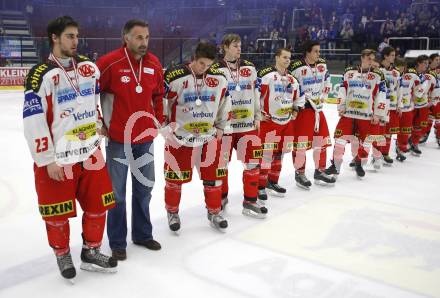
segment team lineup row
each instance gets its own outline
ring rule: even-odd
[[[243,165],[243,215],[263,219],[268,214],[266,190],[273,195],[284,196],[287,190],[278,184],[284,154],[292,153],[297,186],[308,190],[312,184],[305,174],[307,150],[313,149],[315,168],[314,183],[329,186],[334,185],[342,163],[345,146],[349,141],[356,155],[352,163],[359,178],[365,175],[363,164],[372,148],[375,166],[393,162],[389,155],[392,134],[397,134],[397,159],[403,161],[408,150],[420,155],[419,141],[428,131],[428,116],[431,109],[439,124],[440,118],[438,56],[431,56],[431,69],[438,72],[428,71],[428,57],[422,56],[417,59],[415,68],[407,68],[400,62],[394,66],[395,51],[391,48],[384,49],[381,65],[376,65],[375,52],[367,49],[362,52],[360,65],[346,69],[338,94],[340,119],[334,133],[335,145],[331,165],[327,167],[326,149],[331,145],[330,134],[322,107],[331,87],[329,73],[325,60],[321,59],[319,43],[309,42],[305,44],[303,58],[291,62],[291,51],[283,48],[277,50],[274,64],[257,71],[251,62],[240,59],[241,49],[240,37],[234,33],[225,35],[222,42],[223,58],[218,60],[215,45],[202,42],[197,45],[191,62],[167,69],[164,74],[159,60],[148,51],[149,28],[145,21],[129,20],[123,28],[124,46],[99,58],[96,65],[76,52],[78,41],[78,25],[71,17],[62,17],[48,23],[48,36],[52,50],[49,60],[32,68],[26,80],[23,116],[25,134],[34,162],[35,182],[40,212],[46,224],[49,244],[54,250],[62,277],[70,279],[76,275],[69,246],[69,218],[76,215],[76,199],[83,210],[83,231],[82,270],[115,272],[118,262],[127,258],[126,181],[129,167],[132,175],[132,242],[157,251],[162,247],[153,238],[149,210],[152,189],[155,181],[154,168],[153,140],[159,133],[165,137],[165,204],[170,230],[177,232],[181,226],[179,214],[182,185],[191,181],[194,166],[203,182],[208,221],[214,228],[222,231],[229,227],[223,210],[228,202],[228,166],[233,148]],[[106,218],[111,257],[100,252]],[[102,136],[108,137],[105,162],[99,146]]]

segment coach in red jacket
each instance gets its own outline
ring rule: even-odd
[[[157,57],[148,52],[149,30],[148,25],[142,20],[128,20],[123,29],[124,46],[100,58],[97,63],[101,73],[100,87],[102,92],[101,101],[105,126],[108,130],[107,165],[112,180],[114,193],[116,198],[116,207],[108,214],[107,227],[107,232],[113,257],[122,260],[126,259],[127,233],[126,202],[126,184],[128,168],[130,166],[132,181],[132,240],[135,244],[144,246],[149,249],[158,250],[162,247],[157,241],[153,240],[149,209],[151,194],[155,179],[154,170],[153,140],[157,133],[157,127],[161,125],[163,120],[163,74],[162,67]]]

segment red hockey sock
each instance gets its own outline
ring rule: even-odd
[[[215,185],[215,181],[204,181],[204,192],[206,207],[207,208],[209,213],[214,214],[218,214],[221,210],[221,193],[222,189],[221,185],[217,186]]]
[[[324,171],[326,168],[326,161],[327,157],[326,152],[326,147],[322,147],[320,148],[316,148],[313,150],[313,154],[315,166],[315,169],[319,169],[320,171]]]
[[[84,212],[82,219],[83,237],[85,244],[89,247],[97,248],[101,246],[102,239],[105,226],[106,216],[106,212],[101,213],[97,214],[97,213]]]
[[[228,196],[228,175],[226,172],[226,176],[222,179],[222,198],[224,198]]]
[[[46,221],[46,227],[49,245],[52,247],[56,255],[62,255],[70,251],[69,245],[70,235],[70,231],[69,220],[64,221]]]
[[[278,182],[282,167],[282,158],[281,154],[276,154],[278,155],[274,155],[274,159],[272,160],[271,167],[268,174],[268,180],[274,183],[278,183]]]
[[[292,158],[294,165],[294,167],[296,171],[300,171],[301,169],[305,168],[306,162],[306,151],[304,150],[296,150],[292,151]]]
[[[178,184],[166,181],[165,190],[165,203],[167,211],[172,212],[170,213],[175,213],[179,211],[179,208],[181,196],[181,184]]]
[[[257,199],[258,194],[259,178],[260,169],[258,168],[253,168],[255,169],[244,170],[243,173],[243,180],[244,196],[246,200],[251,201],[256,201]]]

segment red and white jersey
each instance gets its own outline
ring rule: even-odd
[[[436,74],[436,85],[432,91],[431,94],[431,98],[433,105],[438,105],[436,104],[440,103],[440,68],[434,71],[430,71]]]
[[[301,93],[299,83],[293,76],[286,72],[285,74],[280,74],[275,67],[270,66],[263,69],[258,72],[258,80],[257,85],[260,91],[260,100],[262,113],[264,113],[269,116],[273,122],[283,125],[288,123],[292,118],[292,114],[293,110],[304,106],[304,98]]]
[[[167,122],[176,125],[172,125],[175,139],[181,144],[190,147],[200,146],[214,138],[218,129],[226,130],[230,129],[230,100],[227,89],[228,83],[224,73],[218,70],[210,68],[203,76],[197,77],[193,76],[188,64],[183,64],[167,70],[164,75],[165,81],[165,97],[167,100]]]
[[[389,110],[396,110],[399,105],[398,100],[398,90],[400,82],[400,74],[398,70],[393,66],[389,67],[390,68],[383,67],[379,68],[384,75],[387,85],[386,93],[387,105],[388,103]]]
[[[386,105],[386,85],[384,76],[379,70],[375,70],[362,72],[360,68],[351,67],[347,68],[343,77],[343,81],[340,87],[338,97],[340,101],[338,106],[338,110],[345,110],[344,116],[350,118],[365,120],[370,120],[374,115],[384,120],[387,114]]]
[[[289,69],[290,74],[294,76],[298,81],[301,91],[304,95],[306,103],[308,102],[315,110],[319,112],[322,111],[323,104],[331,89],[330,75],[325,60],[320,58],[317,63],[310,65],[307,64],[304,59],[295,60],[290,64]]]
[[[65,73],[58,65],[51,61],[34,66],[30,71],[26,79],[25,88],[25,97],[23,110],[24,132],[31,154],[37,166],[41,167],[56,162],[60,164],[70,164],[80,162],[88,159],[100,144],[100,139],[97,133],[97,123],[100,114],[97,108],[99,101],[99,86],[98,82],[100,73],[96,65],[83,56],[73,57],[77,70],[77,77],[73,67],[67,68]],[[79,93],[75,90],[73,86],[79,87]],[[73,85],[69,81],[66,75],[68,75]]]
[[[231,126],[233,133],[241,133],[255,130],[255,120],[261,120],[261,115],[259,97],[259,93],[256,87],[257,73],[255,67],[251,62],[244,60],[238,60],[238,69],[233,69],[227,65],[226,61],[222,60],[213,65],[212,68],[218,69],[224,73],[228,82],[228,89],[231,100]]]
[[[416,109],[428,107],[432,97],[432,93],[437,83],[436,73],[434,72],[428,72],[424,74],[419,74],[419,76],[421,80],[421,88],[423,88],[423,94],[420,96],[416,96],[414,99],[414,108]]]
[[[414,99],[422,97],[424,92],[424,89],[421,83],[421,80],[415,69],[411,68],[404,72],[401,76],[398,97],[399,95],[399,100],[402,104],[401,108],[402,112],[408,112],[414,110]]]

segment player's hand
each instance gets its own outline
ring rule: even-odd
[[[223,136],[224,132],[222,129],[217,128],[216,135],[217,140],[221,140]]]
[[[379,117],[375,115],[374,115],[372,119],[371,123],[374,124],[374,125],[379,123]]]
[[[292,120],[295,120],[298,114],[298,112],[294,110],[292,112]]]
[[[259,134],[260,130],[260,120],[254,120],[254,124],[255,128]]]
[[[341,109],[337,111],[339,112],[338,113],[340,117],[344,116],[345,112],[345,109]]]
[[[262,119],[262,121],[269,121],[271,119],[270,115],[263,111],[261,111]]]
[[[57,181],[63,181],[65,180],[64,173],[64,169],[56,164],[56,162],[50,163],[52,164],[47,165],[47,171],[50,178]]]
[[[108,130],[106,126],[104,125],[103,124],[101,128],[97,128],[97,133],[102,136],[104,137],[108,137]]]

